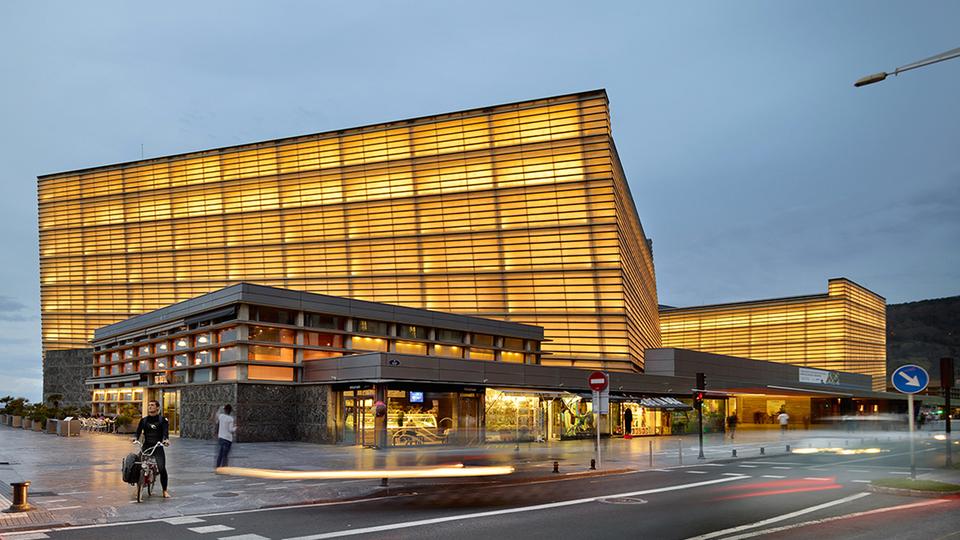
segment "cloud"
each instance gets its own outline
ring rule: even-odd
[[[37,319],[37,315],[29,312],[29,306],[18,301],[11,297],[5,296],[0,296],[0,321],[5,321],[9,322],[18,321],[27,321]]]

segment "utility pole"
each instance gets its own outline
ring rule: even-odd
[[[705,459],[703,447],[703,415],[702,411],[703,401],[705,397],[705,391],[706,385],[704,373],[698,372],[696,375],[696,388],[694,391],[694,402],[697,410],[698,420],[698,428],[699,450],[698,459]]]
[[[945,357],[940,359],[941,387],[943,392],[945,404],[945,421],[946,447],[945,466],[950,469],[953,465],[952,455],[951,426],[951,396],[955,378],[954,358],[950,357]]]

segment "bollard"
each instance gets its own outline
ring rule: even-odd
[[[682,451],[682,440],[678,440],[678,452],[679,464],[683,466]]]
[[[791,452],[791,447],[788,443],[788,445],[786,445],[786,452],[789,453]]]
[[[10,507],[5,512],[9,513],[24,512],[32,509],[31,505],[28,502],[28,488],[30,484],[29,480],[24,482],[16,482],[10,484],[13,491],[13,501]]]
[[[737,457],[737,449],[733,448],[735,449],[732,449],[732,457]]]
[[[595,459],[591,459],[590,464],[590,470],[596,470],[596,461]]]
[[[761,455],[765,455],[765,449],[764,447],[760,447],[760,453]]]
[[[381,487],[387,487],[388,485],[388,478],[382,478],[380,484]]]
[[[649,464],[649,465],[652,469],[654,463],[653,458],[653,447],[652,440],[649,440],[648,442]]]
[[[558,461],[554,461],[553,464],[553,473],[559,473],[559,466]]]

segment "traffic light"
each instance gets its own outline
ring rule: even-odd
[[[702,405],[704,398],[704,392],[700,391],[695,391],[693,394],[694,408],[699,409]]]
[[[706,390],[706,381],[705,374],[699,371],[696,375],[696,390]]]

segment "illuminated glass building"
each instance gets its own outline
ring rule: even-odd
[[[871,375],[874,391],[884,391],[886,384],[886,319],[884,298],[845,278],[830,279],[827,294],[681,308],[665,308],[660,310],[660,323],[663,347],[686,349],[791,364],[813,368]]]
[[[243,281],[284,288],[537,325],[545,329],[543,364],[627,371],[642,370],[644,350],[661,346],[653,259],[612,140],[607,97],[602,90],[317,134],[41,176],[38,185],[43,351],[89,347],[94,329]]]

